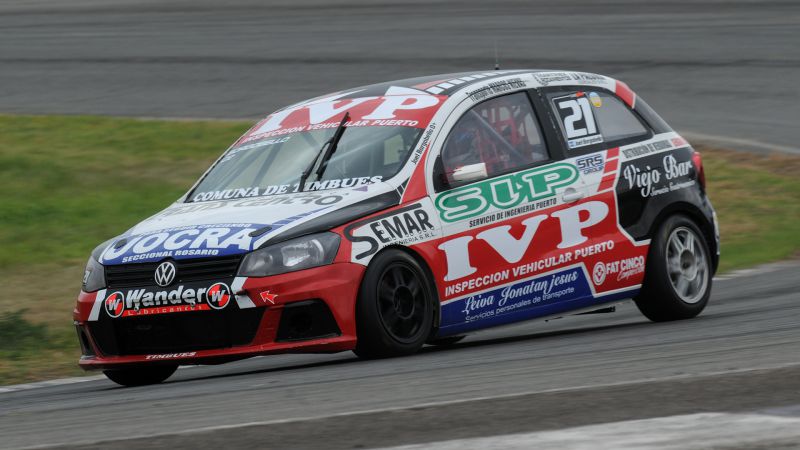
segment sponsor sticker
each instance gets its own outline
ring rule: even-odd
[[[591,292],[580,268],[575,267],[565,270],[525,280],[492,290],[472,295],[450,302],[442,306],[442,327],[479,321],[488,324],[505,316],[512,316],[537,307],[569,299],[590,296]]]
[[[483,181],[448,191],[438,196],[435,205],[443,221],[452,222],[468,219],[484,214],[491,208],[508,211],[524,203],[530,203],[556,196],[556,189],[570,185],[578,180],[578,170],[570,163],[557,163],[549,165]],[[514,214],[505,213],[503,219],[521,212],[518,211]],[[551,206],[549,202],[545,202],[542,207]]]
[[[124,296],[121,292],[117,291],[107,296],[104,302],[104,306],[105,310],[109,316],[113,318],[117,318],[121,316],[124,312],[125,305],[124,304]]]
[[[150,360],[161,360],[174,359],[187,358],[194,357],[197,352],[183,352],[181,353],[155,354],[145,356],[145,359]]]
[[[569,82],[573,80],[569,73],[563,72],[542,72],[540,73],[534,73],[533,75],[536,80],[543,86],[547,86],[554,83],[563,82]]]
[[[581,173],[586,174],[597,172],[603,170],[604,166],[604,161],[602,155],[598,153],[590,155],[576,159],[576,166]]]
[[[199,192],[192,197],[192,202],[197,202],[227,200],[278,195],[290,193],[297,193],[299,189],[299,183],[294,184],[274,185],[263,187],[249,187],[211,191]],[[304,188],[304,192],[316,191],[345,188],[353,188],[381,182],[383,176],[374,176],[372,177],[365,177],[334,179],[310,182]],[[327,199],[315,199],[315,204],[326,205],[337,202],[336,197],[328,195]],[[292,197],[290,196],[286,198],[291,201]]]
[[[673,147],[669,140],[660,140],[648,143],[640,144],[623,149],[622,152],[626,159],[630,159],[635,158],[653,153],[657,153]]]
[[[491,82],[473,91],[467,91],[467,95],[472,101],[477,102],[481,101],[492,95],[498,94],[516,89],[521,89],[526,87],[525,82],[519,78],[513,78],[511,79]]]
[[[195,311],[212,310],[222,310],[230,304],[232,299],[232,291],[226,283],[218,282],[206,287],[191,287],[184,285],[179,285],[172,289],[155,289],[147,288],[129,289],[124,292],[117,291],[107,296],[104,302],[106,313],[112,318]]]
[[[590,92],[588,96],[591,103],[595,108],[599,108],[602,107],[603,101],[602,103],[602,99],[600,96],[597,92]]]
[[[345,228],[344,233],[347,239],[354,243],[353,258],[356,261],[369,257],[385,246],[391,244],[407,245],[436,237],[436,227],[432,222],[430,214],[421,203],[413,204],[364,220],[356,222]]]
[[[273,305],[276,303],[275,301],[278,295],[279,294],[274,294],[267,290],[268,291],[263,291],[259,294],[263,302],[266,303]]]
[[[616,281],[624,281],[629,279],[636,275],[643,273],[645,269],[645,260],[644,256],[637,256],[608,262],[600,261],[595,264],[592,271],[592,279],[595,285],[599,286],[604,284],[609,275],[616,275]]]
[[[410,88],[394,86],[388,88],[384,96],[348,97],[356,92],[348,92],[300,103],[277,111],[258,123],[240,143],[250,142],[254,140],[278,137],[297,132],[330,128],[336,128],[345,112],[350,114],[351,120],[346,123],[346,127],[375,126],[399,126],[423,128],[427,125],[446,97]]]
[[[251,233],[264,227],[264,224],[234,223],[179,227],[166,229],[148,233],[128,236],[117,241],[106,249],[101,256],[100,262],[104,264],[123,264],[137,262],[150,262],[168,258],[176,259],[211,256],[223,256],[241,253],[251,250],[254,238]]]
[[[624,189],[638,192],[643,197],[653,197],[696,185],[693,176],[694,166],[687,152],[673,152],[663,156],[657,155],[632,162],[625,165],[622,171],[622,180],[625,180],[621,184]]]
[[[219,310],[223,309],[230,303],[231,297],[231,292],[229,287],[224,283],[219,282],[212,285],[206,292],[206,300],[208,304],[212,309]]]
[[[484,269],[488,267],[498,267],[502,264],[515,264],[520,262],[537,241],[538,251],[543,251],[552,245],[566,254],[566,248],[579,247],[573,251],[575,260],[606,249],[605,243],[589,243],[588,246],[578,247],[590,240],[583,231],[602,222],[609,216],[610,207],[603,201],[590,201],[546,214],[531,215],[520,221],[522,229],[512,233],[512,226],[505,224],[486,228],[474,235],[455,236],[436,247],[444,253],[447,271],[443,281],[452,282],[469,276],[479,271],[477,265]],[[520,269],[514,268],[514,277],[519,277],[518,270],[522,273],[536,269],[527,265],[534,263],[523,263]],[[457,293],[470,287],[469,286],[446,288],[446,292]],[[572,258],[561,254],[554,265]],[[490,252],[479,252],[475,250],[476,246],[490,249]],[[552,237],[560,235],[561,241],[554,241]],[[491,260],[495,255],[499,257],[493,265]],[[614,241],[609,241],[611,249]]]

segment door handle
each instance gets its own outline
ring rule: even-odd
[[[573,188],[567,188],[562,194],[562,200],[567,203],[575,202],[575,201],[579,200],[585,196],[585,193],[577,190]]]

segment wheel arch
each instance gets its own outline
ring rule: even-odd
[[[434,335],[438,329],[440,323],[441,313],[441,301],[439,297],[439,290],[435,280],[433,272],[428,262],[421,253],[410,247],[394,244],[385,247],[378,251],[373,257],[390,250],[399,250],[409,255],[419,264],[426,276],[432,292],[433,312],[434,315],[432,335]]]
[[[652,238],[655,234],[660,226],[671,216],[680,214],[685,215],[691,219],[700,229],[705,239],[709,246],[709,250],[712,262],[712,267],[714,274],[718,266],[719,260],[717,244],[714,226],[698,207],[688,202],[675,202],[662,209],[652,222],[648,230],[647,238]]]

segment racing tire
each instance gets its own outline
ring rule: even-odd
[[[440,347],[445,347],[453,345],[463,340],[467,335],[457,335],[455,336],[451,336],[440,338],[429,339],[426,343],[429,345]]]
[[[709,247],[703,233],[691,219],[682,215],[673,215],[663,222],[653,237],[647,260],[645,277],[641,292],[634,299],[639,310],[651,321],[658,322],[687,319],[697,316],[705,307],[710,297],[713,275]]]
[[[112,381],[118,384],[126,387],[141,386],[161,383],[170,377],[177,369],[178,365],[160,365],[158,366],[118,369],[103,370],[104,375]]]
[[[435,292],[426,273],[417,261],[407,253],[396,249],[389,249],[375,256],[367,269],[360,289],[356,307],[357,342],[354,353],[361,358],[369,359],[408,355],[417,352],[428,339],[433,328]]]

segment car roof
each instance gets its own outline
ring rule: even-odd
[[[448,95],[453,92],[488,79],[516,73],[530,73],[539,71],[525,70],[491,70],[487,71],[476,71],[433,75],[397,80],[363,86],[354,89],[360,89],[359,96],[372,94],[373,92],[379,95],[387,90],[390,86],[396,86],[426,91],[432,94],[439,95]]]
[[[430,94],[450,96],[460,90],[489,79],[516,74],[531,74],[545,72],[567,72],[541,69],[525,69],[523,70],[495,70],[462,72],[424,76],[390,81],[350,88],[316,97],[305,101],[309,102],[319,98],[324,98],[336,95],[340,98],[347,98],[384,95],[390,87],[399,87],[424,91]]]

